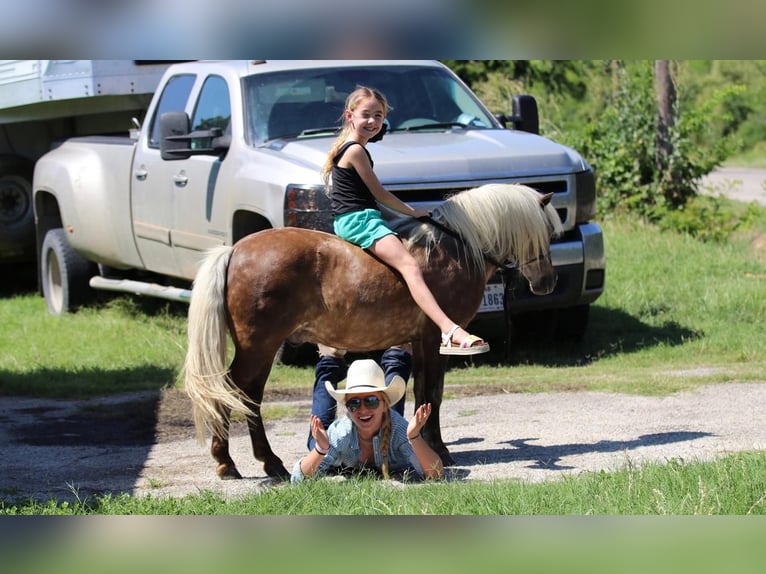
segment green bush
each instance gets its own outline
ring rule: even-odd
[[[725,242],[734,232],[750,225],[758,216],[758,207],[754,204],[750,204],[744,210],[737,210],[732,206],[732,202],[720,197],[700,195],[690,198],[685,205],[673,210],[666,211],[657,222],[658,227],[665,230],[671,230],[681,232],[703,240]]]
[[[738,147],[734,134],[725,135],[715,130],[712,118],[724,123],[729,115],[726,105],[743,92],[744,87],[735,85],[721,88],[696,102],[685,90],[683,85],[678,85],[674,124],[670,128],[671,153],[664,166],[658,159],[657,132],[657,109],[652,61],[623,64],[620,71],[618,86],[608,107],[573,138],[573,146],[587,157],[597,175],[599,198],[598,212],[602,218],[618,213],[635,213],[645,220],[707,239],[722,240],[745,222],[713,201],[699,201],[697,195],[699,179],[721,164]]]
[[[483,67],[478,62],[461,62],[458,67],[473,80],[473,88],[494,113],[510,111],[513,94],[526,93],[535,96],[539,105],[541,133],[579,151],[593,167],[597,177],[599,215],[601,219],[621,214],[632,214],[666,229],[674,229],[705,240],[725,240],[734,231],[746,224],[748,215],[732,211],[715,199],[699,196],[700,179],[720,165],[743,145],[739,142],[747,134],[751,119],[758,117],[757,95],[764,92],[757,81],[759,65],[754,63],[684,61],[673,63],[673,75],[677,93],[674,124],[669,133],[672,150],[670,156],[658,162],[657,131],[657,109],[653,60],[627,62],[609,61],[574,61],[565,66],[547,66],[540,61],[503,67],[498,65]],[[579,82],[572,81],[570,76],[580,74]]]

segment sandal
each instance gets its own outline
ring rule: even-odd
[[[447,333],[442,333],[442,342],[440,346],[439,353],[443,355],[471,355],[489,352],[489,344],[485,342],[480,338],[471,334],[459,345],[453,344],[452,337],[459,327],[456,323]]]

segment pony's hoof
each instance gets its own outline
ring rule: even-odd
[[[281,480],[288,480],[290,477],[290,473],[286,469],[280,459],[277,459],[275,462],[269,463],[264,464],[264,470],[269,477]]]
[[[242,477],[236,467],[230,465],[222,464],[217,469],[217,474],[220,479],[224,480],[241,479]]]
[[[446,448],[443,450],[437,451],[442,461],[444,467],[452,466],[456,465],[454,460],[449,453],[449,452]]]

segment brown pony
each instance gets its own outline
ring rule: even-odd
[[[292,343],[310,342],[360,352],[379,350],[395,344],[413,342],[415,406],[429,402],[434,406],[422,434],[447,465],[453,463],[441,436],[439,415],[447,358],[439,354],[440,331],[416,306],[399,274],[367,252],[329,233],[295,228],[279,228],[255,233],[230,246],[213,249],[203,262],[194,281],[188,316],[188,350],[184,366],[185,388],[193,403],[194,418],[201,441],[206,427],[212,434],[211,450],[220,478],[242,478],[229,454],[229,424],[232,410],[246,415],[255,458],[263,463],[268,476],[284,478],[289,475],[279,457],[271,450],[260,415],[263,392],[277,352],[286,340]],[[557,276],[549,258],[550,239],[561,232],[561,223],[550,202],[551,194],[543,196],[529,187],[513,184],[491,184],[458,193],[433,210],[433,224],[405,217],[391,222],[422,266],[425,279],[443,310],[461,325],[467,325],[478,310],[487,281],[503,263],[515,264],[536,295],[551,293]],[[234,358],[226,369],[228,333],[233,340]]]

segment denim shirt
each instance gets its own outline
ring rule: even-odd
[[[324,456],[314,476],[322,476],[330,469],[334,467],[354,468],[363,467],[359,460],[360,449],[357,429],[349,417],[344,417],[333,422],[327,430],[329,439],[329,447],[328,454]],[[422,478],[424,474],[421,466],[407,437],[407,421],[395,411],[391,410],[391,437],[388,455],[389,471],[394,472],[414,469]],[[375,465],[381,469],[383,462],[383,458],[380,449],[381,436],[377,435],[373,437],[373,448]],[[297,460],[291,475],[291,483],[296,484],[305,478],[300,467],[301,460]]]

